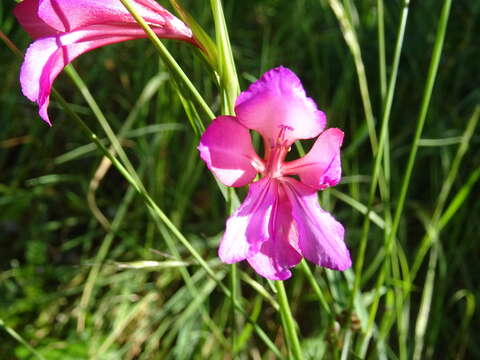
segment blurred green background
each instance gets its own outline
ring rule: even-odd
[[[0,359],[81,359],[96,356],[100,359],[228,359],[230,339],[229,302],[179,245],[180,259],[173,256],[164,244],[169,232],[158,229],[142,203],[115,169],[106,169],[101,154],[53,98],[50,107],[51,129],[38,118],[36,106],[21,95],[17,76],[21,61],[0,41]],[[421,263],[418,275],[408,283],[408,276],[433,213],[464,132],[480,102],[480,1],[469,0],[453,2],[440,66],[397,239],[403,276],[386,282],[375,322],[378,327],[366,353],[367,359],[412,357],[419,340],[423,342],[422,359],[480,359],[478,302],[480,294],[479,189],[480,137],[477,129],[469,142],[446,203],[457,201],[458,207]],[[81,56],[74,65],[97,100],[114,130],[119,132],[129,116],[132,122],[121,142],[154,199],[222,277],[229,269],[216,258],[217,245],[227,217],[225,203],[212,177],[197,155],[197,141],[165,70],[148,39],[112,45]],[[364,216],[341,195],[366,205],[373,160],[354,61],[328,0],[280,0],[224,1],[224,7],[242,90],[268,69],[283,64],[298,73],[308,93],[327,114],[329,126],[342,128],[346,135],[342,155],[344,179],[336,188],[321,195],[322,206],[332,211],[348,230],[346,239],[355,263]],[[442,4],[437,0],[412,1],[390,121],[389,154],[390,201],[387,205],[378,198],[373,209],[383,218],[386,205],[394,211],[416,124]],[[344,275],[315,268],[321,288],[333,294],[340,330],[331,329],[302,272],[295,269],[293,278],[286,283],[304,343],[306,359],[334,358],[346,341],[341,315],[345,307],[353,272]],[[345,0],[341,1],[358,37],[378,134],[385,92],[379,68],[379,44],[377,36],[378,2],[373,0]],[[186,44],[164,41],[218,115],[220,100],[209,70]],[[259,323],[280,347],[283,342],[275,309],[248,284],[250,276],[269,290],[269,285],[242,263],[246,275],[241,287],[246,310],[257,314]],[[383,249],[383,231],[372,223],[368,239],[362,288],[367,306],[371,300]],[[68,77],[60,74],[54,86],[98,135],[105,137],[85,101]],[[12,16],[13,0],[0,1],[0,30],[23,51],[31,41]],[[384,10],[387,75],[392,61],[402,1],[385,1]],[[274,358],[256,336],[247,332],[238,358]],[[208,1],[184,1],[185,6],[213,37],[213,24]],[[98,252],[106,255],[93,288],[85,288]],[[200,293],[196,300],[189,295],[179,269],[188,269]],[[404,288],[411,289],[402,308],[392,307],[392,296]],[[380,340],[385,317],[394,321],[391,330]],[[99,220],[102,215],[117,226],[107,232]],[[425,286],[431,286],[430,302],[422,302]],[[351,339],[361,338],[361,330],[354,330]],[[427,327],[418,337],[419,321]],[[432,261],[431,249],[435,249],[438,258]],[[369,321],[365,314],[356,314],[363,321]],[[353,346],[348,358],[356,358]],[[35,348],[36,355],[22,341]]]

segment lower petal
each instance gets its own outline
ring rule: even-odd
[[[243,203],[230,217],[227,221],[225,233],[221,241],[218,254],[221,260],[225,263],[234,263],[253,256],[260,251],[262,243],[269,238],[269,225],[272,208],[274,206],[278,192],[276,182],[271,182],[269,178],[264,178],[250,185],[249,192]]]
[[[260,251],[253,256],[247,259],[249,263],[256,272],[266,278],[272,280],[285,280],[291,277],[291,273],[290,268],[295,266],[301,261],[302,257],[296,249],[298,237],[292,216],[292,210],[288,199],[281,185],[279,187],[279,195],[273,209],[270,218],[270,238],[263,243]]]
[[[67,65],[80,55],[96,48],[109,44],[133,39],[140,36],[136,35],[104,34],[105,29],[103,28],[99,31],[80,31],[59,36],[55,36],[39,39],[32,43],[26,52],[20,73],[20,81],[23,94],[32,101],[37,102],[40,108],[39,113],[42,119],[51,125],[47,112],[52,85],[54,80],[63,69]]]
[[[281,246],[273,241],[264,242],[260,251],[252,257],[247,259],[250,265],[260,275],[270,280],[285,280],[291,277],[291,271],[288,269],[295,266],[301,261],[302,256],[297,252],[287,243]]]
[[[292,214],[297,227],[299,239],[299,248],[303,256],[310,261],[321,266],[335,270],[343,271],[350,267],[352,263],[349,253],[344,241],[344,228],[332,215],[320,208],[318,201],[316,190],[305,185],[292,178],[285,178],[285,190],[292,207]]]

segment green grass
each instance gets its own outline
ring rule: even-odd
[[[219,90],[207,61],[185,44],[163,41],[188,78],[189,85],[164,51],[147,39],[112,45],[81,56],[54,84],[61,97],[53,97],[49,112],[55,126],[48,128],[37,115],[36,106],[20,95],[18,80],[19,58],[0,41],[0,247],[0,359],[273,359],[284,357],[311,359],[480,359],[478,302],[479,296],[479,218],[480,138],[477,124],[480,116],[480,76],[478,71],[480,6],[473,0],[451,2],[428,0],[420,2],[370,0],[224,1],[225,24],[217,2],[185,1],[181,4],[218,45],[219,74],[223,85]],[[230,112],[237,91],[236,76],[242,89],[268,69],[280,64],[291,68],[300,76],[308,93],[327,114],[329,126],[342,128],[346,134],[342,156],[343,178],[341,184],[320,194],[320,203],[344,224],[354,266],[343,274],[301,263],[283,288],[259,277],[246,265],[226,266],[217,259],[217,246],[229,212],[246,193],[246,188],[234,192],[219,187],[197,155],[198,136],[212,116]],[[30,41],[11,14],[14,0],[0,2],[0,30],[23,51]]]

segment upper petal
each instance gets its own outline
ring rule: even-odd
[[[228,186],[243,186],[251,182],[263,165],[262,161],[256,153],[253,147],[249,130],[238,122],[235,117],[229,116],[221,116],[213,120],[201,137],[198,148],[201,157],[205,162],[209,168],[222,183]]]
[[[287,280],[291,275],[290,268],[298,264],[302,258],[300,254],[296,249],[298,246],[298,236],[292,216],[292,211],[290,203],[281,185],[278,188],[279,194],[271,212],[269,228],[269,238],[263,242],[259,251],[253,256],[247,258],[248,262],[257,273],[266,278],[272,280]]]
[[[320,208],[316,191],[292,178],[284,178],[285,190],[292,207],[292,214],[298,230],[299,236],[299,247],[302,254],[308,260],[321,266],[336,270],[345,270],[351,266],[351,259],[347,248],[344,242],[344,227],[327,212]]]
[[[340,129],[334,128],[330,128],[323,132],[317,139],[310,151],[304,157],[284,164],[282,168],[283,174],[295,174],[299,175],[302,182],[307,185],[316,189],[324,189],[330,186],[336,185],[341,179],[341,169],[340,150],[343,140],[344,133]]]
[[[52,27],[43,21],[38,15],[39,0],[24,0],[15,7],[13,11],[15,16],[19,22],[31,37],[35,39],[38,38],[50,36],[57,34],[58,30]]]
[[[326,123],[326,118],[324,113],[318,109],[314,101],[307,96],[299,79],[291,70],[283,67],[277,67],[267,72],[258,80],[250,85],[248,89],[240,94],[236,101],[235,112],[240,122],[248,128],[258,131],[268,142],[275,142],[282,127],[287,129],[284,140],[291,144],[298,139],[304,139],[316,137],[323,129]]]
[[[130,24],[136,24],[136,22],[129,12],[119,0],[64,0],[60,1],[56,0],[40,0],[38,11],[38,16],[46,23],[61,32],[69,32],[84,27],[92,25],[107,24],[115,25]],[[191,30],[180,20],[174,16],[161,6],[155,0],[135,0],[135,7],[138,12],[151,26],[164,28],[164,34],[175,35],[170,37],[181,38],[185,40],[192,38]]]
[[[277,184],[268,178],[264,178],[250,185],[248,194],[241,206],[233,213],[227,221],[225,232],[220,244],[219,251],[219,256],[222,261],[226,263],[232,263],[240,261],[253,256],[259,251],[263,242],[269,238],[269,227],[271,212],[276,200],[278,193],[277,188]]]

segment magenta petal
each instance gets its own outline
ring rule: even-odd
[[[295,266],[301,261],[302,257],[292,246],[287,243],[281,245],[274,241],[265,241],[262,246],[259,252],[257,252],[254,256],[247,258],[247,260],[251,267],[260,275],[270,280],[285,280],[291,277],[291,271],[288,269]]]
[[[257,169],[261,169],[263,165],[261,160],[256,154],[251,141],[251,137],[248,129],[239,123],[234,117],[228,116],[221,116],[213,120],[202,136],[198,148],[201,157],[205,162],[209,168],[222,183],[228,186],[243,186],[251,182],[257,173]]]
[[[35,39],[54,35],[58,33],[58,31],[47,24],[41,19],[38,15],[39,0],[24,0],[15,7],[13,11],[15,16],[19,22],[31,37]]]
[[[49,103],[49,98],[53,79],[57,76],[59,71],[53,74],[52,71],[52,64],[57,56],[59,49],[56,43],[56,38],[51,37],[35,41],[27,50],[20,72],[20,82],[23,94],[32,101],[37,102],[40,108],[39,111],[41,118],[51,126],[51,123],[48,117],[47,110]]]
[[[285,190],[292,206],[292,211],[293,217],[297,226],[299,237],[299,247],[303,256],[310,261],[321,266],[335,270],[343,271],[351,266],[351,259],[347,248],[344,242],[344,227],[327,212],[320,208],[318,201],[317,194],[315,190],[291,178],[284,178]]]
[[[258,131],[269,143],[275,143],[281,129],[287,128],[284,139],[291,143],[298,139],[306,139],[315,137],[325,128],[326,120],[324,113],[318,110],[313,100],[307,96],[298,77],[289,69],[282,67],[278,67],[267,72],[258,80],[250,85],[248,89],[240,94],[236,101],[235,112],[240,122],[248,128]]]
[[[317,139],[311,150],[303,157],[297,160],[291,162],[285,163],[282,170],[284,174],[295,174],[299,175],[302,182],[307,185],[316,189],[324,189],[330,186],[336,185],[341,179],[341,171],[340,148],[342,144],[344,134],[340,129],[334,128],[330,128],[323,132]]]
[[[301,261],[302,257],[296,249],[298,238],[292,216],[292,210],[287,196],[283,193],[283,189],[279,185],[279,190],[281,193],[277,199],[270,217],[270,238],[262,243],[261,249],[254,256],[247,258],[248,262],[257,273],[270,280],[287,280],[291,275],[290,268],[296,265]]]
[[[226,263],[234,263],[253,256],[260,250],[262,243],[269,238],[269,227],[271,212],[276,200],[278,193],[276,183],[272,182],[267,177],[250,185],[249,192],[243,203],[230,217],[227,221],[225,232],[220,244],[219,251],[219,256],[222,261]]]
[[[139,35],[133,35],[129,36],[126,30],[122,31],[116,30],[120,35],[117,35],[112,32],[106,36],[102,37],[102,33],[105,33],[105,28],[86,31],[79,31],[58,36],[39,39],[30,45],[25,55],[20,74],[20,81],[23,94],[31,100],[37,102],[40,108],[39,113],[42,119],[51,125],[47,112],[52,85],[54,80],[66,65],[82,54],[93,49],[109,44],[136,38]],[[82,41],[82,38],[86,39],[91,38],[96,40],[88,40]]]
[[[40,116],[50,124],[47,112],[52,83],[61,70],[78,56],[95,48],[122,41],[146,37],[145,32],[141,29],[127,10],[118,0],[25,0],[17,5],[14,11],[20,23],[32,37],[38,39],[28,49],[22,66],[20,78],[23,93],[30,99],[38,103]],[[136,8],[150,25],[155,33],[161,37],[183,40],[196,44],[191,31],[186,25],[153,0],[136,0]]]
[[[106,24],[119,26],[126,25],[134,25],[138,27],[134,19],[120,1],[116,0],[64,0],[60,1],[56,0],[41,0],[38,10],[38,16],[46,23],[60,32],[69,32],[94,25]],[[162,29],[158,34],[163,37],[174,38],[185,40],[191,40],[192,36],[191,30],[181,21],[153,0],[134,0],[136,10],[153,28]]]

